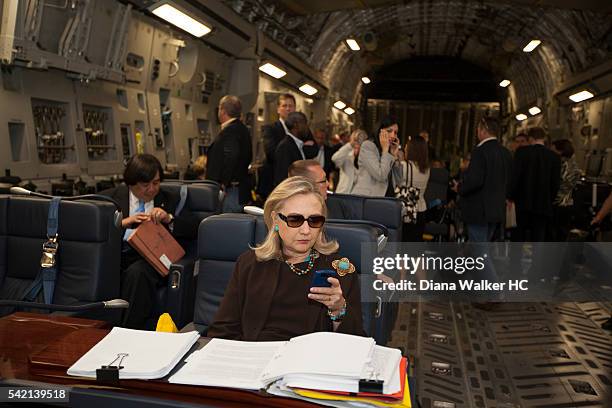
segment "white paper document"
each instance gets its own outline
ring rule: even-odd
[[[362,369],[361,373],[357,378],[357,380],[362,379],[383,380],[383,394],[393,394],[401,390],[401,380],[399,374],[399,365],[401,361],[401,352],[396,349],[379,346],[375,346],[374,351],[368,363]],[[359,382],[353,377],[329,375],[298,374],[286,374],[279,383],[286,387],[348,392],[359,393]]]
[[[104,365],[121,365],[119,372],[119,379],[152,379],[161,378],[167,375],[196,342],[200,337],[198,332],[194,331],[187,333],[171,333],[135,330],[116,327],[66,371],[69,375],[96,378],[96,370]]]
[[[257,390],[265,386],[261,378],[263,372],[269,362],[287,342],[246,342],[218,339],[213,339],[203,348],[195,352],[187,358],[186,363],[179,371],[169,378],[169,382],[183,384],[228,387]]]
[[[174,383],[247,389],[255,390],[264,388],[277,381],[283,386],[288,386],[320,390],[358,392],[360,380],[383,380],[383,393],[394,393],[400,390],[399,366],[401,355],[399,350],[376,346],[374,339],[337,333],[319,332],[293,338],[287,342],[248,342],[217,339],[213,339],[203,348],[187,358],[185,364],[168,381]]]
[[[370,361],[375,345],[375,339],[331,332],[318,332],[292,338],[281,351],[281,355],[272,361],[263,376],[266,384],[287,375],[294,374],[329,375],[356,379],[360,378],[365,364]]]

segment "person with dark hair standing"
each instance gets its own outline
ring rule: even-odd
[[[435,160],[438,158],[437,155],[435,147],[434,148],[430,142],[430,135],[428,131],[426,130],[421,130],[419,133],[419,137],[423,138],[427,144],[429,160],[433,162]]]
[[[604,221],[604,220],[612,211],[612,191],[602,205],[600,209],[592,220],[590,225],[597,225]],[[611,317],[600,325],[603,329],[612,331],[612,317]]]
[[[250,134],[248,129],[240,120],[242,109],[240,101],[236,96],[226,95],[219,101],[218,116],[221,126],[221,131],[209,149],[207,163],[206,178],[220,183],[225,193],[222,207],[224,212],[242,212],[243,206],[249,201],[251,187],[249,180],[248,168],[252,158],[252,147]]]
[[[262,132],[262,139],[265,156],[265,160],[261,169],[257,191],[260,196],[265,199],[270,193],[274,187],[274,156],[276,148],[285,137],[289,131],[285,122],[290,113],[295,112],[296,108],[296,99],[292,94],[287,93],[278,95],[277,108],[278,120],[272,124],[264,126]]]
[[[382,120],[375,135],[364,141],[361,146],[358,158],[358,171],[356,180],[351,194],[375,197],[384,197],[390,188],[391,182],[391,174],[392,170],[399,172],[400,168],[399,162],[400,154],[398,134],[399,127],[396,119],[392,117],[388,117]]]
[[[461,175],[461,181],[454,186],[460,197],[459,203],[462,213],[463,220],[467,226],[469,240],[473,242],[487,242],[493,240],[505,219],[506,207],[506,197],[510,180],[512,160],[510,152],[498,142],[499,126],[497,120],[484,116],[479,123],[477,129],[478,144],[471,154],[471,159],[467,168]]]
[[[515,202],[516,208],[517,226],[513,240],[519,242],[527,241],[534,242],[543,242],[552,238],[553,204],[559,190],[561,178],[561,160],[556,154],[545,146],[546,134],[544,130],[538,127],[529,129],[528,134],[529,139],[534,141],[531,145],[519,148],[515,153],[513,165],[513,172],[510,190],[509,198]]]
[[[512,143],[512,149],[511,149],[513,153],[518,149],[522,147],[530,145],[529,140],[527,134],[523,133],[519,133],[513,138]]]
[[[420,193],[417,205],[417,216],[416,223],[404,223],[402,241],[407,242],[421,242],[425,225],[425,213],[427,209],[427,205],[425,201],[425,194],[430,175],[430,169],[428,148],[428,144],[426,140],[420,136],[411,139],[407,145],[405,156],[406,160],[401,162],[401,178],[395,182],[397,185],[412,186],[418,189]]]
[[[176,220],[173,216],[180,198],[160,189],[160,184],[163,179],[163,169],[161,164],[155,156],[148,154],[138,154],[128,160],[123,176],[124,184],[101,193],[114,199],[122,209],[123,214],[122,227],[124,231],[121,259],[121,297],[130,303],[130,307],[125,312],[122,319],[122,326],[137,329],[152,329],[150,318],[153,311],[157,288],[166,285],[167,278],[162,276],[126,242],[128,238],[139,224],[149,220],[157,224],[161,224],[172,229],[175,236],[180,235],[181,230],[185,231],[187,219],[183,216]]]
[[[278,145],[275,151],[274,160],[274,184],[275,186],[288,177],[288,171],[291,164],[298,160],[304,160],[309,158],[304,151],[305,143],[311,136],[306,117],[302,112],[291,112],[288,116],[285,122],[288,132],[285,137]]]
[[[551,146],[552,151],[559,155],[561,159],[561,180],[559,190],[553,203],[554,211],[555,240],[562,241],[566,241],[569,233],[574,211],[573,192],[580,178],[581,173],[574,158],[574,149],[570,140],[566,139],[561,139],[553,142]]]
[[[328,143],[326,130],[322,128],[319,128],[314,130],[313,136],[314,140],[317,145],[317,155],[313,159],[318,161],[321,165],[325,172],[328,178],[331,177],[332,173],[335,169],[335,166],[332,160],[332,156],[335,151]]]

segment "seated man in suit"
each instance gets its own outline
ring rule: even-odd
[[[288,115],[285,123],[289,132],[276,148],[274,159],[274,184],[277,185],[287,178],[289,166],[295,161],[309,158],[304,149],[307,143],[314,144],[314,142],[310,140],[311,136],[306,117],[302,112],[293,112]]]
[[[329,184],[325,172],[318,161],[313,159],[308,160],[299,160],[292,163],[289,168],[288,173],[288,177],[300,176],[308,179],[316,186],[319,192],[324,199],[327,199],[327,191]]]
[[[167,278],[162,276],[125,241],[142,222],[149,220],[172,229],[175,223],[173,214],[179,202],[179,197],[168,192],[160,190],[160,184],[163,179],[163,169],[161,164],[155,156],[148,154],[138,154],[128,160],[123,176],[124,184],[101,193],[114,199],[121,207],[123,214],[122,226],[125,231],[121,259],[121,297],[131,304],[125,313],[121,322],[124,327],[139,329],[149,329],[147,322],[153,310],[155,295],[157,288],[166,284]]]
[[[336,200],[331,203],[327,203],[329,183],[325,173],[319,162],[313,159],[307,160],[300,160],[293,162],[289,168],[288,175],[290,177],[304,177],[313,183],[328,205],[328,215],[330,219],[358,219],[358,217],[347,203],[342,200]]]

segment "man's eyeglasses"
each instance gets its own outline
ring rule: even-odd
[[[280,219],[284,221],[289,227],[294,228],[300,228],[306,220],[310,228],[321,228],[325,221],[325,217],[321,215],[313,215],[306,218],[300,214],[293,214],[286,216],[280,213],[278,215]]]

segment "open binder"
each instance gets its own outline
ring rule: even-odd
[[[99,375],[114,371],[116,376],[115,380],[124,379],[155,379],[164,377],[170,372],[190,349],[200,337],[198,332],[194,331],[186,333],[172,333],[145,331],[115,327],[99,342],[70,367],[67,371],[67,375],[95,378],[99,380],[106,380]]]
[[[400,350],[376,346],[374,339],[344,334],[327,332],[319,332],[293,338],[287,342],[247,342],[217,339],[213,339],[203,348],[195,352],[186,360],[186,364],[168,380],[172,383],[226,387],[258,390],[276,382],[288,387],[356,393],[361,392],[371,392],[381,394],[394,394],[400,392],[402,387],[399,371],[401,356]]]
[[[163,225],[154,223],[150,221],[145,221],[138,226],[126,241],[163,276],[168,276],[170,265],[181,259],[185,254],[184,250],[171,234]]]

